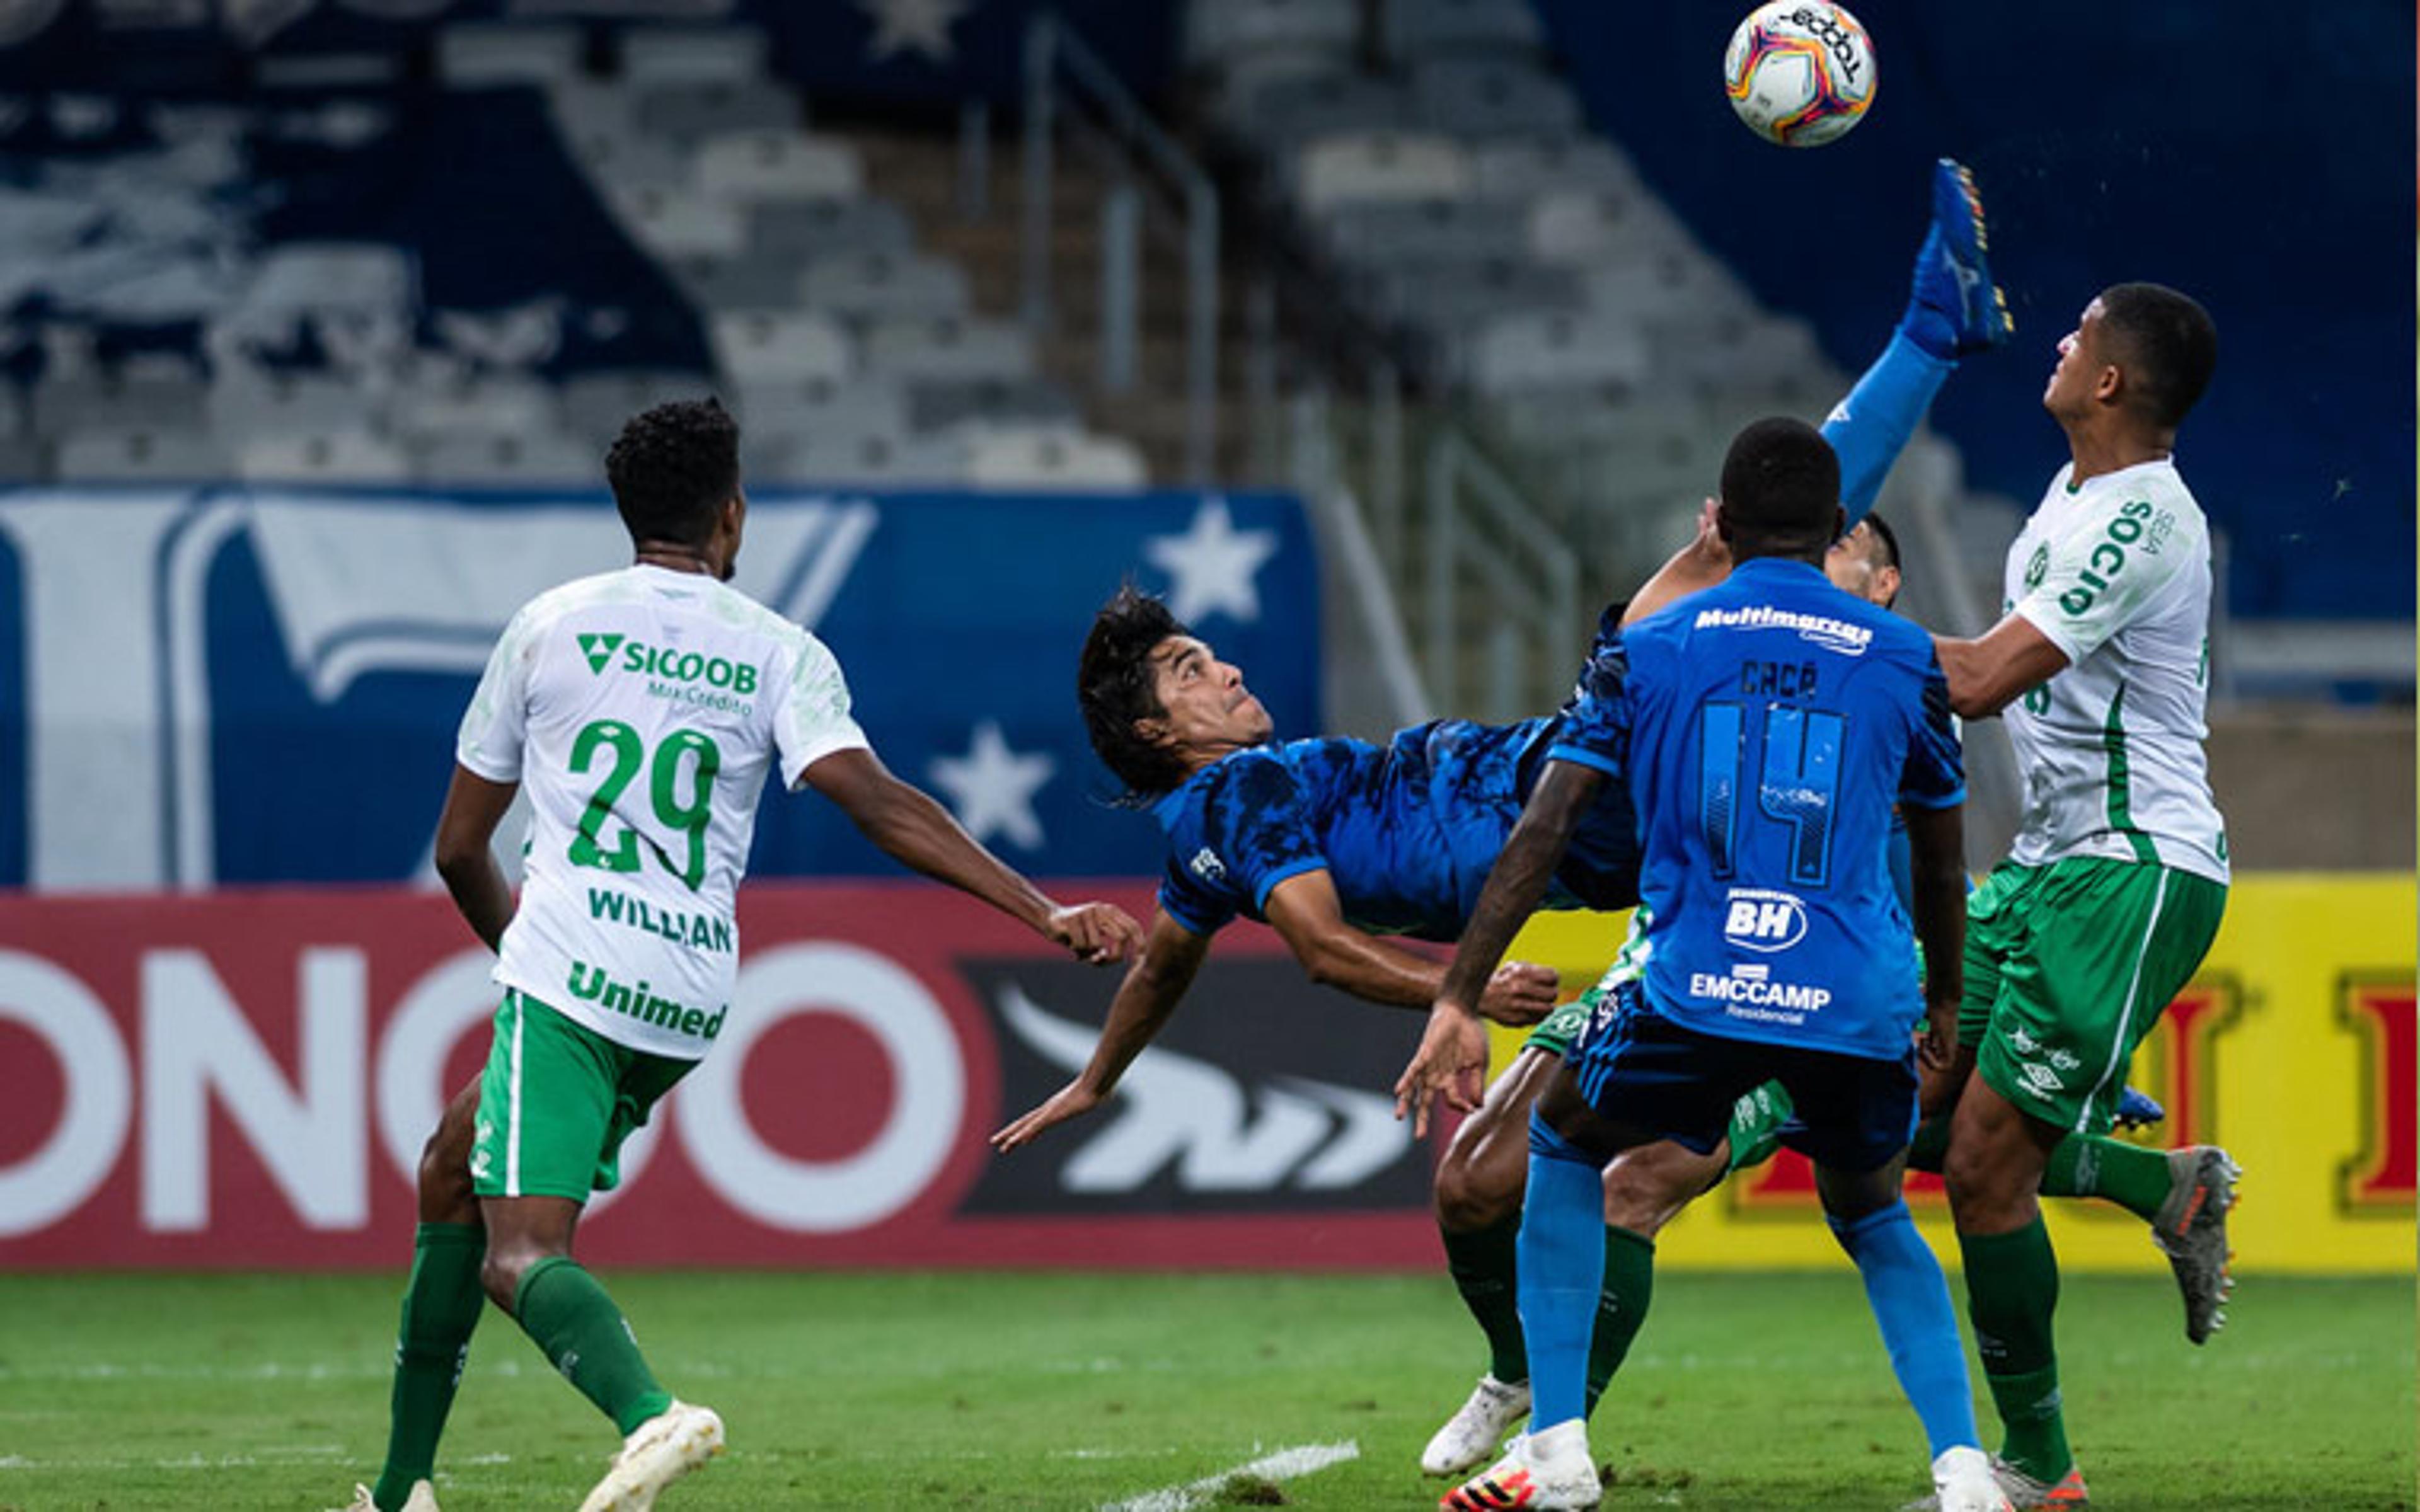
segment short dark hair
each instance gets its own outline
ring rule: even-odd
[[[1794,418],[1774,417],[1754,421],[1738,433],[1728,451],[1720,477],[1721,502],[1735,531],[1745,532],[1759,542],[1776,546],[1823,545],[1833,539],[1838,520],[1840,475],[1838,455],[1816,428]]]
[[[1870,511],[1864,517],[1864,523],[1869,526],[1874,538],[1881,546],[1882,564],[1903,571],[1900,548],[1894,530],[1879,512]]]
[[[1171,749],[1144,736],[1136,728],[1139,721],[1167,715],[1156,690],[1151,655],[1166,640],[1190,634],[1161,600],[1140,593],[1129,582],[1097,611],[1080,656],[1077,693],[1091,745],[1101,761],[1126,788],[1125,801],[1144,802],[1181,786],[1188,772]]]
[[[634,543],[663,541],[702,548],[712,535],[720,509],[739,491],[738,425],[713,396],[697,400],[661,403],[628,420],[607,455],[605,471],[618,507]]]
[[[2178,290],[2151,283],[2124,283],[2102,291],[2102,322],[2141,412],[2161,428],[2172,429],[2180,424],[2207,389],[2217,360],[2217,338],[2213,319],[2200,303]]]

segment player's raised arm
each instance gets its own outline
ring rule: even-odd
[[[926,794],[892,775],[870,749],[858,746],[828,753],[806,767],[801,780],[839,806],[863,835],[903,865],[970,894],[1015,918],[1089,964],[1107,964],[1127,960],[1142,943],[1142,931],[1125,912],[1107,903],[1090,903],[1062,907],[967,834],[947,810]]]
[[[1421,1044],[1395,1087],[1397,1117],[1412,1114],[1416,1137],[1424,1136],[1433,1097],[1443,1092],[1450,1106],[1464,1113],[1477,1106],[1486,1062],[1486,1041],[1475,1010],[1512,940],[1541,900],[1581,817],[1594,801],[1608,774],[1600,767],[1551,758],[1490,873],[1435,999]]]
[[[1056,1094],[990,1135],[990,1144],[1001,1154],[1020,1148],[1055,1124],[1087,1114],[1109,1097],[1127,1066],[1151,1041],[1172,1014],[1207,955],[1211,936],[1195,934],[1163,911],[1156,913],[1140,957],[1131,964],[1113,999],[1094,1051],[1085,1069]]]
[[[1422,1008],[1432,1003],[1443,986],[1446,973],[1436,963],[1358,930],[1345,920],[1330,874],[1322,869],[1290,876],[1270,890],[1264,911],[1312,980],[1388,1007]],[[1530,963],[1509,962],[1492,970],[1474,1005],[1481,1017],[1512,1026],[1529,1026],[1541,1021],[1554,1007],[1559,979],[1552,969]]]

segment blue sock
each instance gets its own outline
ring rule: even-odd
[[[1841,471],[1841,501],[1851,529],[1871,509],[1888,471],[1916,431],[1956,363],[1928,354],[1903,332],[1899,332],[1823,424],[1822,433],[1838,455]]]
[[[1832,1221],[1833,1232],[1857,1267],[1899,1381],[1923,1425],[1934,1458],[1952,1446],[1979,1446],[1971,1386],[1951,1302],[1940,1263],[1917,1232],[1903,1200],[1849,1224]]]
[[[1528,1344],[1532,1396],[1532,1427],[1539,1430],[1585,1416],[1587,1365],[1604,1279],[1605,1236],[1601,1167],[1533,1116],[1530,1122],[1530,1162],[1516,1261],[1518,1309]]]

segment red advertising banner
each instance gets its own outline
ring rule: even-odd
[[[1079,967],[1012,922],[956,893],[905,884],[755,886],[742,892],[740,977],[719,1044],[625,1149],[622,1188],[593,1202],[581,1228],[582,1253],[605,1264],[1421,1268],[1437,1257],[1425,1199],[1431,1157],[1392,1117],[1388,1088],[1417,1039],[1418,1016],[1378,1011],[1307,983],[1274,935],[1249,924],[1230,930],[1156,1048],[1131,1070],[1115,1103],[1009,1158],[992,1156],[985,1134],[1064,1083],[1088,1055],[1119,973]],[[498,995],[480,949],[442,896],[396,889],[293,890],[107,900],[12,897],[0,905],[0,1268],[390,1268],[408,1249],[414,1218],[412,1171],[447,1095],[476,1074]],[[1142,917],[1148,890],[1067,885],[1063,897],[1107,894]]]

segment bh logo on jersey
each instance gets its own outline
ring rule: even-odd
[[[1777,890],[1735,888],[1730,891],[1724,935],[1729,944],[1752,950],[1772,954],[1788,949],[1803,940],[1808,928],[1805,903],[1794,895]]]

